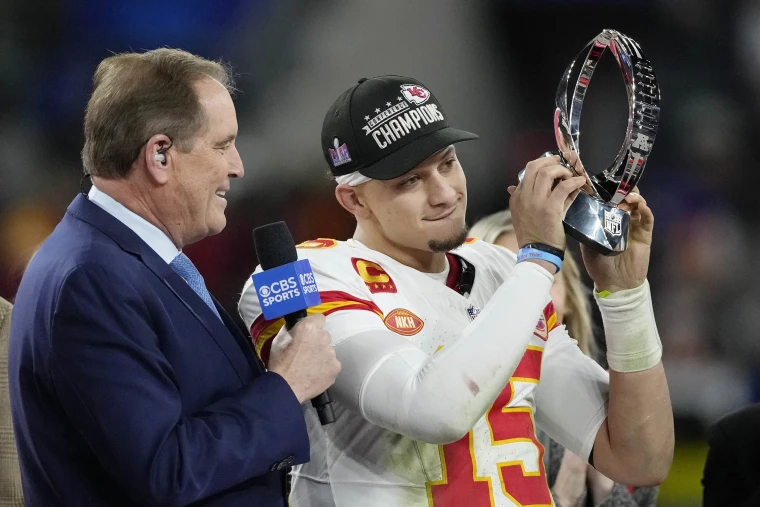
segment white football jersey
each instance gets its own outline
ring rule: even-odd
[[[583,355],[558,321],[550,301],[538,322],[521,362],[499,397],[465,437],[454,443],[440,446],[411,439],[374,424],[335,400],[336,422],[322,427],[311,404],[303,404],[311,446],[311,462],[294,467],[291,505],[326,507],[383,506],[484,507],[553,506],[542,458],[545,451],[536,437],[536,422],[556,440],[580,456],[589,456],[596,433],[606,416],[607,373]],[[459,337],[509,275],[516,262],[515,255],[505,249],[472,239],[448,255],[451,271],[446,284],[352,240],[341,242],[329,239],[319,239],[298,245],[299,258],[310,259],[323,304],[308,311],[327,315],[325,329],[330,332],[334,345],[364,330],[381,328],[405,337],[431,356]],[[244,288],[239,308],[261,358],[267,361],[272,339],[283,325],[285,320],[265,321],[250,277]],[[475,280],[468,298],[452,288],[457,284],[460,268],[452,253],[475,267]]]

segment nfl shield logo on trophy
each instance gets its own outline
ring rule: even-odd
[[[604,229],[612,235],[617,236],[621,235],[621,227],[622,217],[617,209],[614,209],[609,211],[604,210]]]

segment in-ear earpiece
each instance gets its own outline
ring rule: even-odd
[[[159,148],[154,156],[154,160],[164,165],[168,164],[167,163],[167,158],[165,152],[171,148],[173,143],[169,139],[169,144]]]

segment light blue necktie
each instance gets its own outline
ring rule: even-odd
[[[212,310],[221,320],[221,318],[205,285],[204,279],[192,262],[184,253],[180,253],[170,262],[170,267],[185,280],[190,287]]]

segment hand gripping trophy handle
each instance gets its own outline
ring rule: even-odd
[[[617,255],[627,248],[630,214],[617,207],[636,185],[641,177],[656,136],[660,114],[659,104],[660,92],[652,66],[644,57],[637,42],[615,30],[604,30],[583,49],[566,70],[558,87],[554,120],[555,135],[560,152],[575,151],[579,161],[574,168],[561,158],[564,164],[577,175],[585,175],[587,182],[568,210],[564,220],[564,226],[567,233],[582,243],[605,255]],[[629,115],[625,139],[613,163],[605,170],[590,176],[580,160],[579,131],[582,106],[589,83],[598,62],[604,52],[609,47],[621,70],[627,92]],[[570,78],[577,64],[581,65],[572,95],[568,97]],[[571,102],[568,110],[568,98]]]

